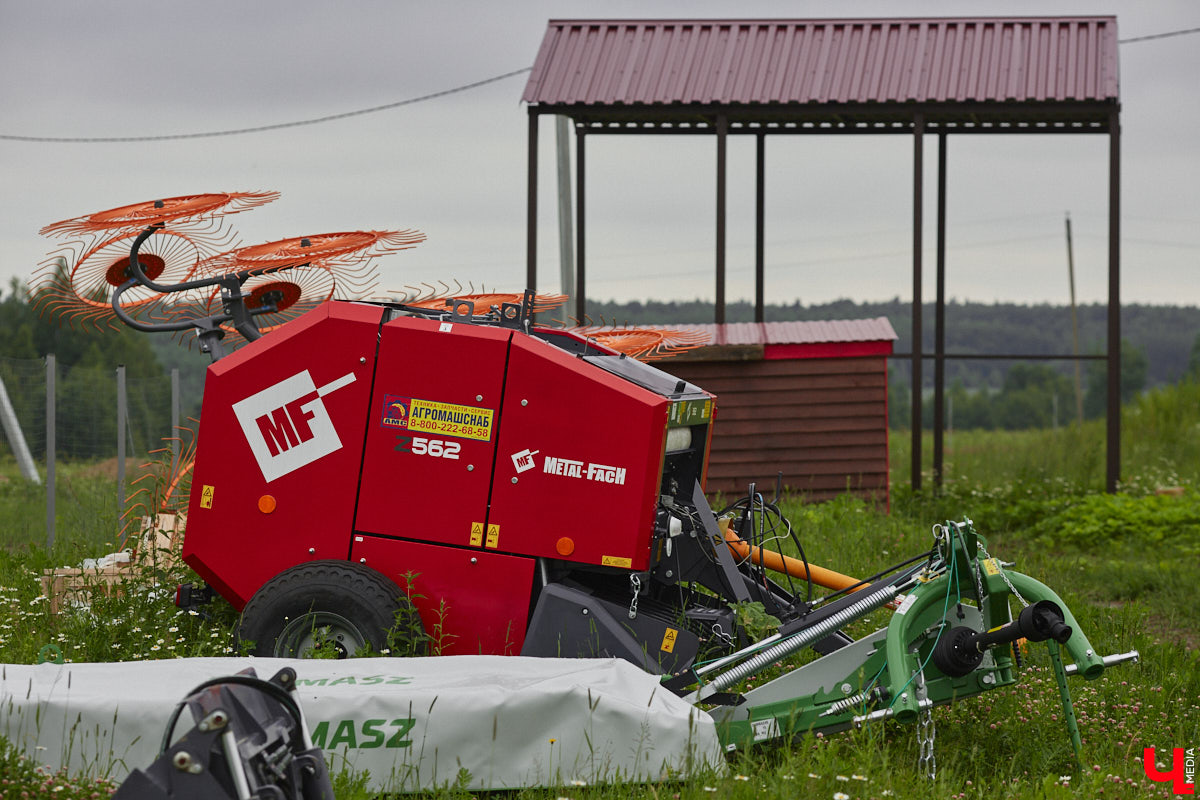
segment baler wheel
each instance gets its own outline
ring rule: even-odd
[[[352,562],[329,560],[300,564],[277,575],[256,592],[243,610],[237,639],[254,641],[254,655],[269,657],[309,657],[330,646],[339,658],[345,658],[369,645],[373,653],[380,654],[389,649],[388,634],[393,628],[402,631],[402,655],[423,655],[426,651],[426,639],[418,614],[407,596],[394,582],[371,568]]]

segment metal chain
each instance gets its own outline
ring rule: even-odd
[[[917,736],[919,744],[919,754],[918,765],[931,781],[936,780],[937,768],[935,750],[936,728],[932,715],[932,706],[927,706],[919,715],[918,719]]]
[[[641,587],[641,580],[637,573],[630,574],[631,600],[628,615],[629,619],[634,619],[637,617],[638,599]]]
[[[982,543],[978,543],[978,547],[983,554],[986,560],[990,560],[1009,589],[1012,594],[1016,597],[1023,607],[1028,607],[1029,604],[1012,583],[998,560],[990,556],[986,549]]]

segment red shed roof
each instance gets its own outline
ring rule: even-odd
[[[795,321],[780,322],[664,325],[655,327],[700,331],[708,337],[708,345],[674,357],[684,360],[736,359],[764,359],[850,357],[889,354],[898,337],[887,317],[863,320]]]
[[[709,345],[770,345],[894,341],[899,338],[886,316],[873,319],[861,320],[795,321],[754,323],[694,324],[663,326],[678,329],[702,331],[709,336]]]
[[[1115,102],[1118,97],[1117,25],[1115,16],[1078,17],[741,20],[550,20],[523,97],[530,104],[616,107],[620,106],[935,103],[1026,103]]]

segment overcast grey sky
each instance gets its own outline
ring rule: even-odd
[[[991,2],[831,2],[620,2],[314,2],[310,0],[209,0],[205,3],[135,0],[116,3],[0,0],[0,135],[61,137],[113,137],[194,133],[274,124],[352,111],[452,88],[531,65],[550,18],[977,16],[1116,14],[1121,39],[1200,26],[1200,3],[1190,0]],[[525,74],[477,89],[391,110],[319,124],[237,136],[144,143],[40,143],[0,140],[0,280],[27,279],[54,244],[37,233],[48,222],[160,197],[217,191],[278,190],[284,196],[272,205],[228,218],[243,244],[331,231],[416,227],[429,235],[426,244],[380,261],[380,291],[443,278],[519,291],[525,281],[526,115],[521,101]],[[948,295],[964,300],[1062,303],[1068,300],[1063,214],[1072,214],[1079,299],[1088,303],[1106,298],[1107,136],[952,136],[949,145]],[[768,138],[767,296],[769,302],[911,298],[911,138],[904,136]],[[1200,101],[1200,34],[1121,45],[1123,302],[1200,305]],[[588,287],[593,299],[712,299],[715,144],[710,137],[594,137],[588,147]],[[753,142],[735,137],[730,146],[729,299],[753,297]],[[558,290],[552,122],[541,124],[540,290]],[[926,203],[932,220],[937,142],[929,141]],[[926,236],[927,300],[932,297],[932,228]]]

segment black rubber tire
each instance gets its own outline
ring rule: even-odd
[[[425,637],[420,620],[408,597],[393,581],[367,566],[347,561],[326,560],[309,562],[287,569],[270,580],[257,591],[244,608],[237,631],[237,640],[254,642],[252,654],[267,657],[308,657],[318,641],[328,641],[335,648],[339,658],[348,657],[369,644],[372,653],[381,654],[388,646],[388,632],[400,622],[411,639],[403,654],[422,654],[425,649]]]

